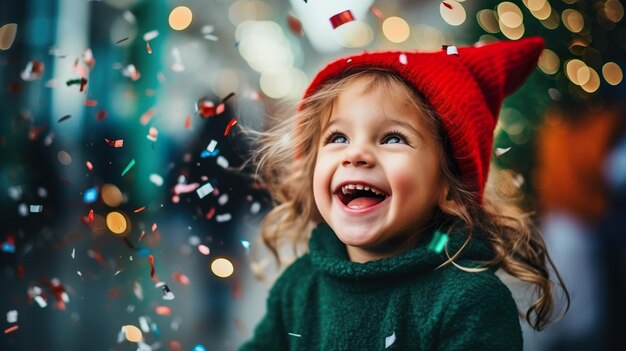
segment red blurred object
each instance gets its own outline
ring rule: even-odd
[[[289,14],[287,18],[287,23],[290,30],[293,34],[301,36],[303,35],[303,27],[301,21],[296,17],[291,14]]]
[[[350,10],[346,10],[335,15],[330,18],[330,21],[333,28],[334,29],[344,24],[354,20],[355,19],[351,11]]]
[[[215,113],[215,107],[213,102],[205,99],[201,99],[197,104],[197,108],[199,113],[203,118],[207,118],[213,116]]]

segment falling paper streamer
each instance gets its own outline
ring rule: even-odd
[[[125,169],[124,170],[121,175],[122,176],[124,176],[135,164],[135,159],[132,159]]]
[[[393,334],[387,337],[386,336],[385,343],[385,348],[388,348],[395,343],[396,339],[395,332],[394,330]]]

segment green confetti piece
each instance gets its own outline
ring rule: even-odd
[[[443,250],[449,238],[448,235],[438,230],[434,234],[433,238],[429,244],[428,249],[437,253],[441,253]]]
[[[122,176],[124,176],[135,164],[135,159],[132,159],[125,169],[124,170],[121,175]]]

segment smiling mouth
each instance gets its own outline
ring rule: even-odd
[[[370,190],[342,187],[335,193],[340,201],[347,207],[353,209],[360,209],[374,206],[381,202],[385,200],[389,195],[374,191]]]

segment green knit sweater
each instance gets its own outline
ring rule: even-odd
[[[465,272],[450,264],[435,270],[446,259],[445,255],[428,248],[434,234],[424,236],[417,247],[394,257],[363,263],[350,262],[346,249],[328,225],[320,224],[314,230],[309,241],[309,253],[300,258],[287,268],[271,289],[267,302],[267,313],[255,330],[253,338],[241,347],[239,351],[258,350],[481,350],[522,350],[522,337],[517,308],[510,291],[491,270],[478,273]],[[478,239],[472,239],[457,262],[465,266],[472,266],[472,260],[485,260],[491,258],[491,252],[487,245]],[[461,247],[465,238],[461,233],[451,233],[448,242],[448,249],[451,254]]]

